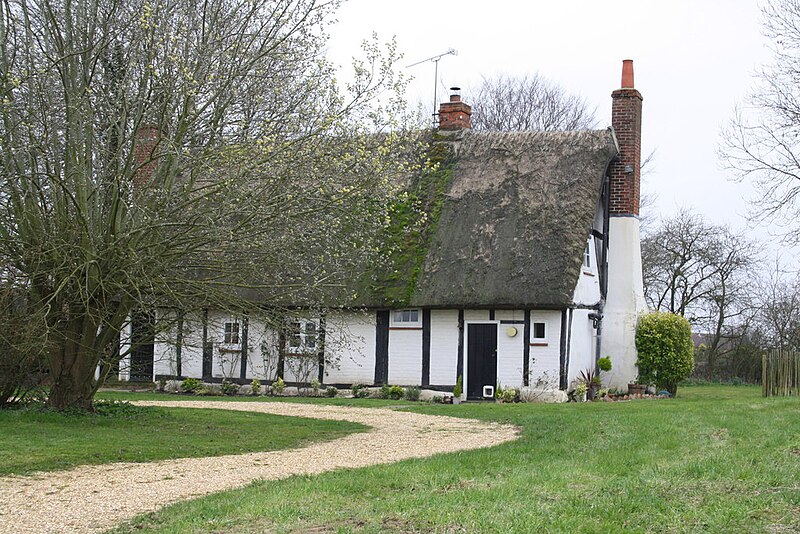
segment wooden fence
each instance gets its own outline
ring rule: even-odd
[[[800,352],[781,349],[775,349],[762,356],[762,380],[763,396],[800,396]]]

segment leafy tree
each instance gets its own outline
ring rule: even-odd
[[[18,287],[25,291],[33,313],[43,316],[41,332],[48,340],[47,359],[51,375],[50,405],[91,409],[98,363],[112,357],[114,341],[133,311],[169,306],[186,312],[207,306],[242,312],[254,301],[275,303],[320,302],[332,294],[346,298],[343,281],[375,256],[369,241],[385,219],[385,208],[408,158],[392,114],[401,106],[402,81],[393,75],[394,46],[366,45],[364,60],[355,63],[354,80],[341,91],[335,82],[333,67],[323,59],[325,28],[338,3],[307,0],[60,0],[20,1],[0,3],[0,260],[19,274]]]
[[[694,357],[691,327],[687,319],[677,314],[666,312],[651,312],[640,317],[637,327],[635,339],[638,356],[637,363],[640,381],[653,384],[668,391],[674,396],[677,391],[677,384],[691,374],[694,366]]]
[[[473,110],[471,125],[477,130],[516,131],[539,130],[543,131],[560,130],[575,130],[590,129],[596,126],[595,111],[589,105],[585,98],[566,92],[562,87],[536,72],[535,74],[522,76],[499,75],[494,77],[483,77],[480,85],[468,98]]]

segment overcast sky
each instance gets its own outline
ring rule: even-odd
[[[358,52],[359,42],[375,31],[382,40],[395,36],[404,55],[403,66],[456,48],[458,56],[445,56],[439,64],[439,100],[446,98],[448,86],[475,87],[482,76],[503,73],[523,75],[537,71],[569,90],[583,95],[596,107],[600,126],[610,125],[611,91],[619,87],[622,59],[634,59],[635,84],[643,96],[643,154],[656,150],[656,159],[643,187],[657,195],[656,213],[668,215],[683,207],[693,208],[713,221],[744,229],[748,198],[754,194],[749,184],[731,183],[716,154],[720,130],[732,115],[734,107],[754,85],[753,73],[771,58],[768,41],[761,35],[759,2],[742,0],[630,0],[618,1],[564,0],[552,2],[496,0],[492,1],[350,0],[339,10],[339,23],[333,28],[329,54],[335,62],[347,65],[350,57]],[[414,77],[408,97],[433,104],[434,65],[430,62],[402,70]],[[751,235],[763,240],[769,228],[750,229]]]

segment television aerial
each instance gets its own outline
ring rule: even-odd
[[[438,76],[438,64],[442,57],[449,55],[458,56],[458,51],[450,47],[446,52],[424,59],[409,65],[405,68],[413,67],[428,62],[434,62],[435,66],[434,83],[433,110],[433,124],[434,128],[437,126],[436,121],[438,102],[437,94]]]

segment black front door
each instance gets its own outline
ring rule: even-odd
[[[154,316],[149,313],[137,313],[133,315],[131,325],[131,355],[130,374],[129,381],[138,382],[142,381],[149,382],[153,380],[154,349],[155,333]]]
[[[497,324],[468,324],[467,359],[468,374],[467,379],[467,399],[481,399],[484,385],[496,386],[497,372]]]

